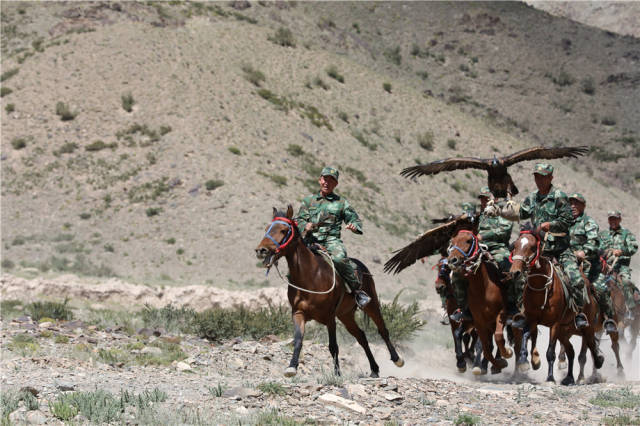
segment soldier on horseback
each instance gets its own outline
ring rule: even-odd
[[[604,320],[603,324],[606,332],[610,334],[616,332],[617,328],[613,319],[614,313],[609,289],[604,279],[598,280],[599,275],[601,274],[602,266],[599,260],[599,248],[600,242],[598,234],[599,228],[594,219],[584,213],[586,202],[585,198],[579,193],[572,193],[569,198],[574,221],[570,229],[570,239],[571,249],[582,266],[584,273],[592,284],[593,283],[596,290],[596,297]]]
[[[513,224],[509,221],[501,217],[490,217],[482,213],[479,218],[478,229],[478,239],[484,244],[499,267],[500,272],[504,273],[508,272],[510,267],[508,246]],[[471,313],[467,305],[467,294],[468,280],[455,271],[452,278],[455,296],[459,306],[467,306],[464,310],[459,309],[451,315],[451,319],[458,321],[465,319],[471,320]],[[488,186],[480,188],[478,195],[481,205],[481,210],[484,211],[489,201],[494,198]],[[512,315],[517,312],[515,295],[508,295],[507,300],[507,313]],[[462,208],[466,213],[475,212],[475,207],[471,208],[464,205],[470,203],[464,203]]]
[[[601,242],[601,247],[607,256],[608,263],[613,263],[613,259],[618,258],[613,268],[621,279],[622,283],[622,289],[625,296],[628,311],[629,319],[633,319],[632,312],[636,305],[640,303],[640,293],[638,289],[631,281],[630,257],[638,251],[638,243],[634,235],[627,229],[620,226],[621,220],[621,211],[610,211],[608,214],[609,230],[604,231],[600,234]],[[598,283],[604,283],[605,278],[603,274],[598,280]]]
[[[489,215],[498,215],[513,221],[530,219],[534,227],[539,231],[548,233],[541,253],[550,258],[555,258],[562,266],[564,272],[568,277],[570,289],[570,296],[575,306],[579,312],[575,320],[576,328],[588,327],[588,321],[582,310],[584,303],[584,283],[577,264],[577,259],[570,247],[569,229],[574,220],[567,195],[552,185],[553,173],[553,165],[545,163],[537,163],[533,172],[536,185],[538,190],[532,193],[519,205],[513,201],[502,207],[492,204],[485,209],[485,213]],[[513,286],[520,302],[522,299],[524,280],[513,280]],[[512,324],[521,329],[527,325],[524,316]]]
[[[344,245],[341,239],[341,224],[345,221],[347,229],[357,234],[363,234],[361,221],[357,213],[345,198],[333,192],[338,183],[339,171],[331,167],[324,167],[319,178],[320,192],[304,197],[297,216],[298,229],[301,233],[309,235],[309,231],[313,231],[308,241],[321,245],[329,252],[337,270],[350,288],[354,293],[356,302],[361,309],[372,299],[360,288],[361,284],[354,267],[347,255]]]

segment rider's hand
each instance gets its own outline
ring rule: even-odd
[[[307,231],[307,232],[312,230],[314,225],[312,225],[314,224],[310,222],[306,224],[304,230]]]
[[[579,250],[575,252],[574,253],[577,259],[581,260],[585,258],[585,252],[583,250]]]
[[[613,255],[616,257],[620,257],[622,254],[622,250],[618,249],[614,249],[616,250],[613,250]]]
[[[540,225],[540,230],[541,230],[545,232],[549,232],[551,224],[550,222],[545,222]]]
[[[357,232],[357,229],[355,225],[353,224],[348,224],[346,225],[346,229],[347,229],[353,232]]]
[[[477,240],[480,241],[482,241],[482,235],[480,234],[477,235]]]

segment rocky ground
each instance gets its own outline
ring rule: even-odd
[[[289,380],[282,375],[292,351],[291,342],[271,335],[258,341],[233,340],[214,343],[193,336],[164,334],[162,330],[140,329],[130,335],[122,329],[75,320],[66,322],[35,322],[25,315],[2,321],[2,359],[0,366],[4,395],[27,388],[36,396],[39,408],[28,410],[24,401],[13,407],[9,417],[11,423],[62,424],[54,415],[54,404],[63,393],[108,391],[117,397],[122,391],[138,394],[155,391],[166,396],[162,402],[151,403],[143,410],[127,407],[115,423],[196,424],[227,424],[231,423],[286,424],[308,423],[337,424],[471,424],[476,423],[499,424],[601,424],[607,422],[629,424],[640,421],[640,382],[632,382],[565,387],[523,379],[512,381],[470,381],[469,376],[458,376],[455,380],[393,377],[404,370],[382,363],[382,378],[368,378],[361,350],[350,343],[341,345],[342,378],[330,373],[330,359],[326,345],[306,341],[297,376]],[[80,424],[90,423],[86,413],[74,415],[70,421]],[[379,361],[387,358],[386,350],[377,344],[373,349]],[[434,365],[412,366],[409,359],[406,368],[434,369]]]

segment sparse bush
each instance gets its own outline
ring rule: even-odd
[[[101,140],[97,140],[92,143],[86,146],[85,145],[85,150],[90,152],[94,152],[109,148],[113,150],[119,145],[115,142],[109,143],[108,144]]]
[[[9,103],[5,106],[5,110],[7,113],[11,113],[15,111],[15,105],[13,103]]]
[[[627,388],[605,390],[603,391],[599,391],[595,397],[589,400],[591,404],[603,407],[614,407],[634,409],[640,406],[640,394],[633,393],[630,388],[626,387]]]
[[[466,102],[469,100],[469,96],[464,93],[464,89],[463,89],[459,86],[454,86],[449,89],[450,94],[451,93],[448,100],[452,103],[459,103]]]
[[[287,112],[295,106],[295,103],[285,97],[280,97],[267,89],[259,89],[257,94],[264,99],[275,105],[277,109]]]
[[[426,71],[419,71],[415,73],[417,74],[415,75],[419,76],[422,80],[427,80],[429,76],[428,72]]]
[[[589,77],[584,78],[582,81],[582,88],[583,92],[589,95],[594,95],[595,93],[595,84],[593,78],[589,76]]]
[[[596,146],[592,146],[590,150],[590,154],[596,159],[600,161],[607,162],[617,162],[619,158],[625,157],[625,154],[620,154],[611,152],[602,147]]]
[[[460,64],[459,68],[460,70],[460,71],[464,72],[468,72],[470,69],[468,65],[464,64]]]
[[[339,73],[337,67],[333,65],[326,69],[328,76],[340,82],[340,83],[344,83],[344,76]]]
[[[164,126],[160,126],[159,130],[160,136],[163,136],[167,134],[172,131],[172,127],[167,125],[162,125]]]
[[[260,71],[255,69],[249,64],[242,65],[242,70],[244,73],[244,77],[250,82],[256,86],[260,87],[262,82],[266,80],[265,74]]]
[[[407,341],[412,339],[417,331],[424,327],[426,322],[419,318],[420,311],[417,300],[406,306],[401,305],[398,300],[402,292],[401,290],[396,295],[391,303],[381,303],[381,312],[386,325],[393,341]],[[372,341],[377,341],[381,339],[374,324],[367,319],[369,318],[363,315],[365,320],[361,321],[359,317],[357,319],[361,327]]]
[[[49,404],[49,408],[51,413],[54,417],[59,419],[63,421],[68,421],[74,418],[78,414],[78,410],[76,408],[65,402],[59,400]]]
[[[338,118],[345,122],[345,123],[349,123],[349,120],[347,112],[341,111],[339,112],[338,113]]]
[[[55,155],[58,156],[62,154],[65,154],[72,153],[78,148],[78,144],[74,142],[66,142],[61,148],[54,152]]]
[[[84,212],[79,215],[80,219],[86,220],[90,218],[91,218],[91,214],[86,212]]]
[[[273,36],[269,36],[268,40],[274,43],[284,47],[296,47],[296,41],[291,30],[285,27],[280,27]]]
[[[150,217],[155,216],[161,213],[162,212],[162,208],[158,207],[148,207],[145,212],[147,217]]]
[[[294,144],[289,144],[286,150],[289,154],[295,157],[298,157],[304,155],[305,153],[303,149],[300,145]]]
[[[4,86],[3,85],[0,89],[0,97],[3,97],[8,95],[12,93],[13,91],[12,89]]]
[[[387,82],[384,82],[383,85],[383,90],[389,93],[392,93],[392,87],[391,83]]]
[[[236,148],[238,147],[230,146],[232,147],[228,147],[228,151],[235,155],[240,155],[242,154],[240,150],[240,149]]]
[[[287,182],[287,178],[283,176],[275,174],[268,174],[261,171],[258,171],[258,175],[259,174],[268,178],[279,186],[286,186]]]
[[[182,255],[184,254],[184,250],[183,248],[179,248],[176,250],[176,254],[178,255]]]
[[[370,150],[373,151],[377,150],[377,144],[369,142],[369,141],[364,134],[364,133],[358,130],[352,130],[352,136],[361,144],[366,147]]]
[[[222,180],[214,179],[210,179],[205,182],[205,186],[206,190],[211,191],[224,185],[224,183]]]
[[[272,306],[254,311],[251,311],[244,307],[232,309],[224,309],[216,308],[197,313],[194,322],[196,332],[198,336],[214,341],[218,341],[235,337],[249,337],[257,339],[270,334],[283,335],[291,331],[291,314],[289,306],[282,305],[276,307]]]
[[[456,140],[452,139],[448,139],[447,141],[447,145],[449,149],[455,150],[456,148]]]
[[[56,105],[56,114],[60,117],[62,121],[68,121],[73,120],[77,116],[77,112],[72,112],[69,106],[65,103],[60,101]]]
[[[553,83],[557,85],[562,87],[564,86],[568,86],[572,85],[575,81],[575,78],[567,72],[565,70],[561,70],[557,76],[551,76]]]
[[[13,351],[20,352],[23,356],[30,355],[36,352],[39,348],[38,344],[33,336],[28,334],[17,334],[12,337],[11,341],[8,346],[9,349]]]
[[[395,46],[397,47],[386,49],[383,53],[384,57],[389,61],[396,65],[401,65],[402,59],[401,51],[400,46]]]
[[[464,413],[458,415],[454,422],[455,425],[472,425],[479,424],[481,420],[479,417],[469,414]]]
[[[69,342],[69,338],[67,336],[58,334],[55,338],[54,341],[56,344],[65,344]]]
[[[188,333],[193,330],[193,323],[196,313],[194,310],[186,307],[175,307],[169,304],[161,308],[155,308],[146,304],[140,314],[141,319],[146,327],[155,328],[162,328],[171,333],[177,332]]]
[[[432,131],[427,131],[417,136],[417,140],[420,147],[428,151],[433,151],[434,147],[434,135]]]
[[[130,93],[123,94],[121,97],[122,108],[127,112],[132,112],[133,106],[135,103],[135,101],[132,94],[129,92]]]
[[[2,259],[1,265],[3,269],[10,270],[14,268],[15,267],[15,263],[9,259],[5,259]]]
[[[313,81],[313,84],[317,87],[319,87],[325,90],[329,90],[330,88],[328,84],[323,81],[320,77],[315,77]]]
[[[11,142],[12,147],[17,150],[19,150],[25,148],[27,144],[26,138],[14,138]]]
[[[14,68],[3,72],[0,76],[0,82],[3,82],[18,74],[19,70],[19,68]]]
[[[172,237],[164,241],[168,244],[172,245],[176,243],[176,239]]]
[[[615,118],[611,116],[603,116],[601,120],[601,124],[609,126],[613,126],[617,123]]]
[[[73,313],[67,305],[70,299],[65,299],[63,303],[50,301],[40,302],[38,301],[25,305],[25,311],[33,320],[38,321],[43,318],[50,318],[58,320],[69,320],[73,319]]]
[[[226,388],[226,385],[222,383],[218,383],[215,387],[210,386],[206,386],[209,392],[212,396],[218,397],[222,397]]]
[[[268,382],[263,382],[257,385],[257,389],[264,393],[268,395],[287,395],[287,390],[281,383],[270,381]]]
[[[43,52],[44,50],[44,38],[39,38],[33,41],[32,42],[32,46],[36,52]]]

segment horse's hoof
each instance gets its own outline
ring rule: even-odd
[[[492,375],[498,374],[502,372],[502,368],[496,367],[497,366],[492,366],[490,369]]]
[[[496,367],[502,369],[506,368],[508,366],[508,362],[504,359],[497,359],[496,362]]]
[[[481,368],[476,366],[472,369],[472,373],[477,376],[478,375],[482,375],[483,373]],[[486,369],[484,373],[485,375],[486,373]]]
[[[370,375],[371,378],[379,378],[379,376],[378,372],[374,372],[372,371]]]
[[[624,370],[622,366],[619,366],[617,370],[617,376],[621,378],[624,378],[625,376]]]
[[[574,385],[575,383],[574,378],[571,376],[566,376],[561,382],[561,384],[565,386]]]
[[[397,361],[394,362],[397,367],[401,367],[400,368],[404,366],[405,362],[404,361],[400,356]]]
[[[288,367],[285,371],[284,373],[285,377],[292,377],[296,375],[297,373],[297,369],[294,367]]]
[[[507,359],[511,358],[513,355],[513,351],[509,348],[505,348],[505,350],[502,356]]]
[[[576,382],[576,383],[580,385],[584,385],[586,382],[584,378],[585,377],[579,377]]]
[[[463,367],[458,367],[458,371],[459,373],[463,373],[466,372],[466,365]]]
[[[596,369],[600,369],[602,366],[604,362],[604,358],[602,355],[598,355],[598,356],[594,358],[594,365]]]
[[[529,363],[525,362],[518,364],[518,370],[522,373],[523,373],[527,372],[530,368],[530,367]]]
[[[546,380],[548,382],[555,383],[555,380],[553,376],[548,376]]]
[[[532,360],[532,364],[533,370],[538,370],[540,368],[541,364],[540,358],[539,360],[538,358],[537,362]]]
[[[458,360],[456,364],[456,365],[459,370],[466,371],[467,366],[467,362],[464,360]]]
[[[561,370],[567,369],[567,362],[565,361],[559,361],[558,364],[558,368]]]

